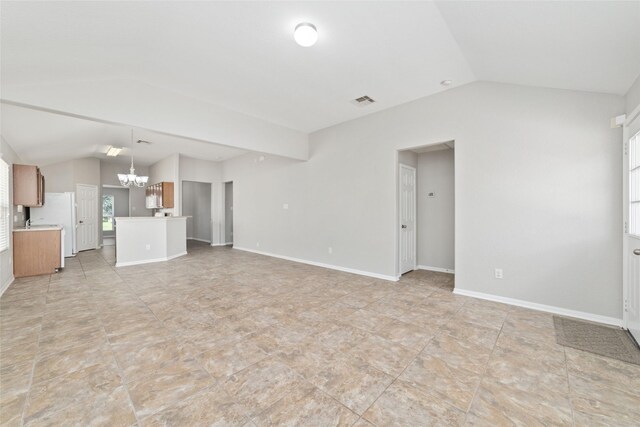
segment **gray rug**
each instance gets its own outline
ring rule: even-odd
[[[558,344],[626,362],[640,365],[640,350],[636,347],[635,343],[629,335],[627,331],[619,328],[606,326],[594,323],[561,317],[554,316],[554,322],[556,334],[556,340]]]

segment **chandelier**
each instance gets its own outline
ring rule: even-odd
[[[120,184],[124,187],[143,187],[147,184],[148,176],[136,176],[135,171],[133,160],[133,130],[131,130],[131,164],[129,174],[117,174]]]

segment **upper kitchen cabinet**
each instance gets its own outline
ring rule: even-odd
[[[146,207],[150,209],[163,208],[174,208],[174,182],[162,182],[157,184],[151,185],[146,188]]]
[[[38,167],[31,165],[25,165],[13,164],[13,205],[22,205],[28,207],[38,207],[43,206],[44,202],[45,186],[45,180]]]

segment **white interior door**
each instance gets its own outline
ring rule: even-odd
[[[93,249],[97,248],[98,232],[98,187],[93,185],[77,184],[76,194],[77,214],[77,245],[78,251]]]
[[[623,238],[623,292],[624,298],[623,317],[624,325],[640,344],[640,107],[638,107],[625,123],[623,135],[625,143],[623,166],[624,175],[623,212],[624,210],[625,232]]]
[[[406,165],[399,164],[399,218],[400,222],[399,227],[399,258],[400,274],[403,274],[416,268],[416,263],[417,259],[416,254],[416,169]]]

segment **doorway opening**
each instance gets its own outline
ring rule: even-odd
[[[453,274],[455,270],[455,147],[454,140],[398,151],[397,162],[397,276],[420,270],[431,272]]]
[[[211,244],[212,240],[212,187],[211,183],[191,181],[182,181],[182,215],[187,217],[187,240],[197,241]]]
[[[224,211],[225,218],[224,225],[225,223],[224,232],[224,241],[226,245],[233,245],[234,240],[233,237],[233,182],[225,182],[225,190],[224,192],[225,196]]]
[[[103,246],[111,246],[115,245],[115,236],[117,223],[115,217],[130,217],[130,195],[129,188],[125,188],[120,186],[106,185],[102,185],[102,213],[101,222],[102,242]]]

